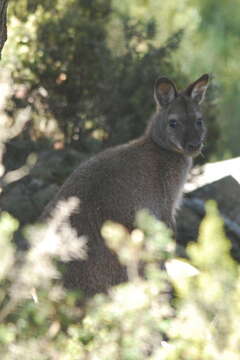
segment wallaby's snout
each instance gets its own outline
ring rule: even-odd
[[[173,145],[177,148],[179,152],[187,156],[195,157],[200,153],[204,145],[206,134],[206,129],[202,119],[201,118],[201,123],[198,117],[201,112],[197,111],[198,116],[194,115],[192,116],[188,116],[187,112],[184,112],[184,117],[181,122],[179,119],[178,125],[178,129],[175,129],[174,133],[170,134],[170,138]]]
[[[203,146],[203,143],[198,141],[194,142],[191,142],[187,143],[186,148],[187,153],[191,154],[193,156],[199,154],[199,151],[200,153]]]

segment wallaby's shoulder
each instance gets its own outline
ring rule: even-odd
[[[149,140],[144,137],[138,138],[140,139],[130,141],[130,142],[112,147],[102,151],[96,155],[90,158],[81,164],[75,171],[77,173],[87,172],[98,171],[104,172],[104,169],[121,170],[121,166],[126,167],[132,163],[136,165],[136,162],[143,161],[145,156],[151,156],[155,154],[159,154],[159,150],[157,146],[150,140]]]

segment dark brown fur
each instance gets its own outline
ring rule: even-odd
[[[106,291],[110,286],[127,280],[126,270],[119,263],[116,256],[105,245],[100,233],[100,229],[106,220],[112,220],[123,224],[131,230],[133,227],[135,215],[137,211],[144,208],[148,210],[159,219],[163,221],[174,230],[175,212],[181,199],[183,186],[192,162],[192,156],[200,151],[205,134],[205,125],[196,126],[196,122],[200,115],[198,103],[204,94],[208,80],[206,74],[179,95],[173,83],[166,78],[160,78],[155,84],[155,97],[158,109],[144,135],[140,138],[127,144],[109,149],[80,165],[64,184],[56,197],[45,210],[42,219],[48,217],[59,201],[74,196],[81,200],[79,210],[70,216],[72,226],[77,229],[79,235],[86,235],[88,242],[88,260],[71,262],[67,274],[68,284],[82,289],[87,296],[98,292]],[[168,121],[177,116],[178,128],[172,128]],[[201,96],[196,102],[196,96]],[[203,82],[203,86],[198,85]]]

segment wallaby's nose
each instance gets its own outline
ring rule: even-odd
[[[198,151],[201,147],[201,142],[189,142],[186,147],[189,152],[191,152]]]

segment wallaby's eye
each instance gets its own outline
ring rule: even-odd
[[[177,121],[174,119],[170,119],[169,122],[169,126],[172,128],[176,128],[177,124]]]
[[[197,121],[196,119],[196,124],[198,127],[202,127],[203,125],[203,120],[202,119],[198,119]]]

